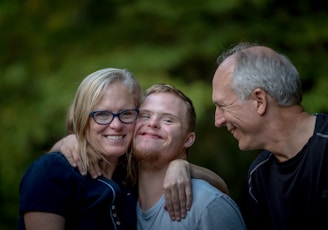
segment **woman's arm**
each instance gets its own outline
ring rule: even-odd
[[[176,220],[178,221],[185,218],[187,212],[191,207],[192,201],[191,178],[196,178],[205,180],[223,192],[229,194],[228,188],[225,182],[222,178],[212,171],[206,168],[189,163],[187,160],[178,159],[171,162],[167,170],[165,178],[164,177],[163,187],[165,199],[165,207],[169,213],[172,220]]]
[[[24,214],[24,218],[25,228],[27,230],[41,230],[39,229],[46,230],[58,230],[65,229],[65,221],[64,217],[52,213],[38,212],[28,212]]]
[[[221,191],[229,195],[229,192],[228,187],[225,181],[218,175],[212,171],[204,167],[199,166],[191,163],[189,163],[191,167],[191,177],[205,180],[212,185]]]

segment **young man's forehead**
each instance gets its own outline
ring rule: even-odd
[[[165,92],[159,92],[161,93],[156,93],[148,95],[141,104],[140,106],[140,110],[158,112],[158,113],[167,114],[171,114],[178,117],[183,115],[186,110],[187,110],[187,106],[182,99],[175,95],[171,93]]]

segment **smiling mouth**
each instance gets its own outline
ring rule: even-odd
[[[119,140],[123,139],[123,136],[105,136],[107,139],[112,140]]]
[[[145,136],[153,138],[161,138],[159,135],[151,133],[141,133],[141,136]]]
[[[230,127],[232,128],[228,128],[227,130],[234,136],[236,129],[237,128]]]

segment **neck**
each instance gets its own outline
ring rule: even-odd
[[[296,156],[298,152],[302,149],[309,139],[313,134],[315,126],[315,116],[312,116],[303,111],[298,112],[300,113],[292,113],[291,112],[292,116],[283,116],[281,123],[272,124],[271,128],[272,132],[270,134],[275,137],[265,149],[266,149],[272,152],[280,162],[288,160]]]
[[[138,185],[139,197],[139,203],[142,210],[147,210],[153,206],[161,197],[163,195],[163,191],[162,186],[166,171],[167,168],[156,169],[151,167],[151,166],[148,167],[140,164],[139,169]]]
[[[117,165],[117,162],[113,163],[103,159],[103,160],[100,161],[100,168],[103,176],[109,179],[112,179],[112,177]]]

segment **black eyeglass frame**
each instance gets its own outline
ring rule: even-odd
[[[137,108],[133,109],[131,109],[123,110],[117,113],[109,112],[111,111],[103,110],[93,111],[89,113],[89,114],[97,124],[103,125],[107,125],[111,123],[114,119],[116,117],[118,117],[119,121],[125,124],[130,124],[136,121],[138,117],[139,113],[139,109]],[[120,116],[120,115],[130,111],[132,111],[136,112],[136,114],[134,120],[132,121],[127,122],[122,120]],[[102,122],[97,121],[96,116],[97,113],[103,113],[110,114],[112,115],[112,119],[109,121],[104,123]]]

